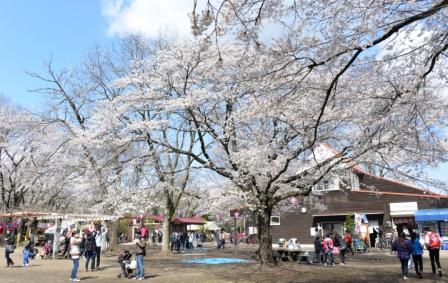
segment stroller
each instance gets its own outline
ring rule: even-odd
[[[118,278],[123,278],[121,277],[127,278],[131,278],[134,270],[131,267],[131,262],[132,254],[127,250],[123,250],[119,255],[117,260],[121,268],[121,272],[118,276]]]

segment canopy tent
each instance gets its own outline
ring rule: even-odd
[[[207,230],[212,231],[216,231],[221,229],[215,222],[211,221],[210,221],[205,224],[207,225],[205,225]]]
[[[448,221],[448,208],[443,208],[445,209],[433,209],[417,210],[415,213],[415,220],[419,222],[426,221]]]

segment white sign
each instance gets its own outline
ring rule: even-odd
[[[418,207],[417,202],[402,202],[400,203],[390,203],[390,215],[393,216],[414,216],[415,211],[417,211]]]

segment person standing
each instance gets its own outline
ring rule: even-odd
[[[85,270],[88,271],[89,262],[91,261],[91,266],[90,264],[91,271],[94,271],[95,269],[96,246],[95,238],[97,233],[93,230],[87,234],[85,244],[85,258],[86,256]]]
[[[141,238],[136,240],[136,245],[137,249],[136,254],[137,270],[137,274],[135,278],[132,279],[143,280],[144,278],[144,256],[146,256],[146,241],[144,237],[139,237]]]
[[[415,232],[414,231],[411,235],[412,252],[412,256],[416,273],[418,277],[418,278],[422,279],[423,261],[423,245],[421,244],[419,235]]]
[[[314,244],[315,252],[315,257],[313,261],[314,262],[319,264],[321,263],[322,247],[322,243],[321,239],[319,235],[318,234],[315,238]]]
[[[145,241],[148,237],[149,231],[147,227],[142,223],[140,227],[139,232],[141,236],[141,237],[145,238]]]
[[[430,258],[433,276],[437,275],[436,274],[436,264],[438,269],[438,273],[440,277],[442,276],[442,272],[439,258],[440,248],[442,244],[442,240],[440,236],[437,232],[433,231],[432,231],[427,227],[424,228],[425,234],[425,245],[429,252],[429,256]]]
[[[10,256],[11,253],[14,253],[15,245],[14,233],[13,233],[9,230],[7,230],[6,238],[5,243],[6,243],[5,248],[5,256],[7,263],[7,267],[14,265],[14,263]]]
[[[353,257],[355,254],[352,248],[352,240],[353,242],[352,236],[350,232],[351,231],[346,231],[345,236],[344,234],[344,239],[346,243],[347,247],[347,251],[350,251]]]
[[[33,242],[29,241],[25,244],[23,251],[23,267],[27,267],[29,266],[29,262],[30,254],[33,248],[32,247],[32,243]]]
[[[225,230],[223,230],[221,234],[221,238],[222,242],[221,248],[224,249],[225,247],[225,246],[227,239],[227,234]]]
[[[171,251],[173,252],[176,248],[176,242],[177,236],[176,232],[173,231],[171,234]]]
[[[106,240],[106,236],[107,232],[104,226],[102,227],[101,228],[101,232],[98,232],[95,237],[95,244],[96,246],[95,250],[96,258],[96,269],[99,269],[100,264],[100,260],[102,248],[105,244],[104,243]]]
[[[397,252],[397,256],[401,263],[401,267],[402,271],[403,279],[406,280],[408,279],[408,262],[410,258],[410,256],[412,252],[412,245],[410,241],[406,239],[406,235],[403,233],[401,233],[399,239],[393,242],[392,246],[392,250],[396,252]]]
[[[333,252],[334,243],[331,237],[332,236],[331,233],[329,233],[322,243],[322,247],[324,252],[324,265],[327,266],[328,259],[330,259],[329,265],[330,264],[334,266],[335,264]]]
[[[79,244],[80,245],[82,241],[83,240],[78,237],[77,231],[72,231],[72,235],[70,239],[70,255],[73,261],[73,268],[72,268],[70,280],[73,281],[78,282],[81,280],[77,278],[77,273],[79,266],[79,262],[81,253]]]

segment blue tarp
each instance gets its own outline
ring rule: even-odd
[[[433,209],[417,210],[415,213],[415,220],[418,221],[442,221],[447,220],[448,222],[448,208],[444,209]]]

